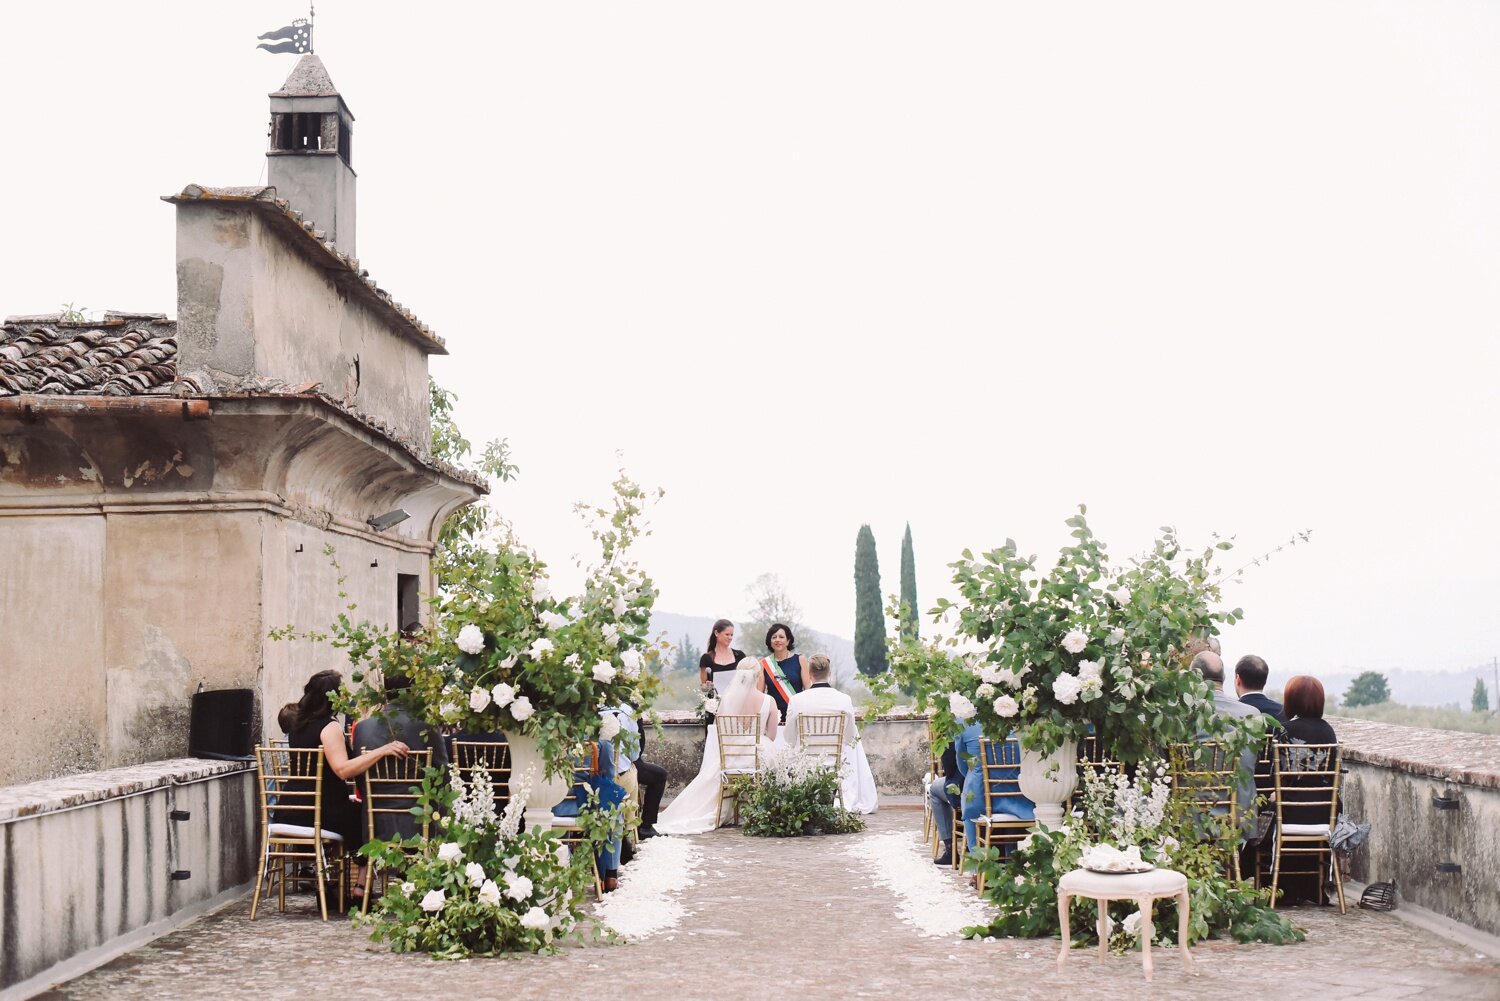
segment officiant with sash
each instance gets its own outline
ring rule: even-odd
[[[766,680],[765,691],[775,700],[782,722],[786,720],[787,708],[790,697],[811,686],[807,658],[794,652],[795,640],[792,630],[786,624],[774,623],[768,630],[765,637],[765,645],[771,652],[771,656],[760,659]]]

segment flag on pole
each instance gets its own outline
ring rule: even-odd
[[[306,53],[312,51],[311,26],[308,20],[299,19],[286,26],[259,35],[261,42],[258,48],[274,53]],[[265,40],[276,40],[273,45]]]

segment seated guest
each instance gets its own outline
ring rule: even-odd
[[[321,789],[322,825],[325,830],[343,836],[345,852],[353,854],[362,843],[360,810],[350,797],[346,782],[363,774],[377,761],[391,755],[405,757],[409,747],[400,740],[393,740],[353,757],[349,755],[342,728],[337,721],[329,695],[341,687],[343,679],[338,671],[329,670],[315,673],[305,685],[289,735],[289,747],[294,748],[322,748],[324,755]],[[272,822],[308,826],[310,817],[304,810],[279,818],[273,814]],[[361,865],[356,875],[356,897],[363,893],[364,869]],[[303,791],[311,791],[311,778],[303,781]]]
[[[972,724],[964,729],[958,740],[957,767],[962,779],[962,803],[961,814],[964,821],[966,847],[972,851],[977,843],[977,826],[974,821],[986,815],[985,782],[985,771],[980,762],[980,740],[984,737],[980,724]],[[994,812],[1008,813],[1024,820],[1034,819],[1034,804],[1023,796],[1015,795],[992,799],[990,804]],[[992,741],[990,765],[1004,764],[996,776],[1014,780],[1019,774],[1019,758],[1013,764],[998,757],[1007,753],[1004,741]]]
[[[1312,676],[1298,675],[1289,680],[1284,691],[1284,707],[1289,719],[1285,728],[1286,742],[1294,744],[1320,745],[1337,743],[1337,737],[1331,725],[1324,719],[1325,693],[1321,682]],[[1294,789],[1286,791],[1287,803],[1283,810],[1285,821],[1290,824],[1325,824],[1330,820],[1329,808],[1325,806],[1296,807],[1291,805],[1299,799],[1316,798],[1317,793],[1299,796]],[[1299,764],[1311,770],[1326,769],[1328,764],[1327,755],[1313,756],[1310,751],[1306,757],[1289,752],[1281,762],[1284,771],[1294,771]],[[1283,787],[1297,784],[1297,776],[1283,774]],[[1309,777],[1309,784],[1326,784],[1327,776]]]
[[[645,739],[644,729],[636,718],[632,706],[622,705],[602,713],[614,715],[620,724],[621,731],[616,741],[617,777],[629,797],[634,798],[640,790],[644,791],[637,840],[643,840],[656,836],[655,826],[667,781],[667,769],[643,759]]]
[[[578,780],[564,800],[551,811],[557,817],[577,817],[584,808],[606,809],[620,805],[625,801],[626,791],[616,780],[615,750],[613,744],[606,739],[590,745],[584,756],[578,763]],[[621,842],[619,833],[615,831],[597,853],[595,860],[606,893],[617,889]],[[590,793],[597,794],[596,803],[590,804]]]
[[[957,764],[956,741],[950,741],[941,756],[942,775],[934,776],[928,790],[932,814],[939,838],[938,854],[933,863],[940,866],[951,866],[953,859],[953,849],[954,819],[961,811],[961,793],[948,791],[949,785],[959,787],[962,782]]]
[[[1195,656],[1190,667],[1200,673],[1211,685],[1213,692],[1214,709],[1217,715],[1241,719],[1260,716],[1258,710],[1229,696],[1223,689],[1225,675],[1222,659],[1211,651],[1205,650]],[[1259,746],[1247,746],[1240,756],[1237,779],[1234,785],[1236,803],[1240,812],[1239,816],[1241,831],[1248,837],[1254,835],[1257,826],[1255,804],[1256,794],[1254,775],[1259,753]],[[1196,741],[1208,741],[1215,739],[1210,733],[1197,734]],[[1227,813],[1227,808],[1214,807],[1210,812],[1214,814]]]
[[[1240,658],[1235,667],[1235,691],[1241,702],[1276,720],[1279,727],[1285,727],[1287,720],[1282,704],[1269,698],[1263,691],[1268,679],[1269,671],[1267,664],[1261,657],[1251,654]]]
[[[385,704],[365,718],[355,723],[351,735],[350,744],[354,751],[398,741],[415,751],[431,750],[430,767],[445,771],[449,760],[447,749],[439,728],[421,721],[411,711],[401,697],[411,686],[411,680],[403,674],[392,673],[384,679]],[[411,837],[419,833],[420,825],[416,816],[410,814],[382,813],[375,816],[375,830],[369,833],[372,838],[383,840]],[[396,808],[402,804],[401,800],[387,800],[382,807]],[[404,805],[409,808],[417,805],[414,797]]]
[[[282,732],[289,735],[296,722],[298,707],[298,703],[290,702],[283,705],[277,716],[278,725]]]

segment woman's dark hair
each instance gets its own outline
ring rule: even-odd
[[[1288,680],[1283,693],[1283,706],[1286,717],[1302,717],[1323,718],[1325,703],[1325,694],[1323,686],[1319,680],[1312,676],[1298,675]]]
[[[713,624],[706,651],[711,657],[717,647],[716,640],[717,635],[727,628],[731,628],[734,623],[730,620],[720,618]]]
[[[795,649],[795,640],[794,635],[789,626],[778,622],[771,625],[765,636],[765,646],[769,651],[771,648],[771,641],[772,637],[777,631],[781,631],[785,632],[787,639],[787,648],[789,652]]]
[[[328,694],[339,689],[343,682],[342,674],[335,670],[326,670],[314,674],[305,685],[303,695],[297,704],[296,727],[301,728],[307,724],[333,716],[333,708]]]

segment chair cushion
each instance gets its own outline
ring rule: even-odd
[[[1328,824],[1292,824],[1288,823],[1281,826],[1282,832],[1288,835],[1297,836],[1320,836],[1326,838],[1331,835],[1331,830]]]
[[[317,836],[315,829],[310,827],[280,823],[271,823],[267,829],[272,840],[278,837],[295,838],[311,840]],[[338,833],[325,829],[321,832],[323,840],[341,842],[345,839]]]
[[[1031,821],[1020,818],[1012,814],[1002,812],[985,817],[974,818],[974,823],[978,825],[983,825],[1007,823],[1032,823]]]

